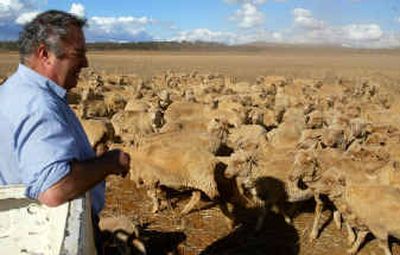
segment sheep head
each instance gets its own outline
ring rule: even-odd
[[[242,151],[240,151],[236,152],[231,155],[229,163],[226,169],[224,174],[226,178],[231,178],[239,176],[242,177],[248,176],[257,164],[257,159],[254,153],[240,150]]]
[[[296,182],[298,187],[305,186],[309,186],[307,185],[314,182],[319,179],[320,171],[319,163],[314,151],[306,150],[301,150],[296,154],[294,163],[291,172],[289,176],[289,182]],[[302,187],[305,189],[308,187]]]

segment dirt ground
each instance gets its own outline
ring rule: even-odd
[[[323,218],[324,226],[318,239],[312,242],[308,239],[313,219],[313,202],[308,202],[295,205],[297,209],[293,215],[294,220],[292,225],[287,224],[281,216],[270,212],[262,229],[258,234],[253,231],[257,212],[244,211],[236,216],[240,223],[234,229],[230,229],[230,225],[218,206],[208,201],[203,201],[199,208],[184,217],[179,217],[179,212],[191,196],[180,196],[179,202],[172,208],[164,210],[156,214],[151,213],[151,201],[147,198],[145,190],[136,189],[135,184],[127,178],[108,177],[106,205],[101,217],[114,216],[128,216],[134,224],[141,226],[140,233],[147,247],[150,254],[183,254],[187,255],[202,254],[271,254],[284,255],[288,254],[313,255],[331,254],[336,255],[346,254],[347,245],[345,228],[338,230],[332,220],[332,216],[329,209],[324,211]],[[372,236],[368,236],[367,241],[359,253],[360,255],[375,254],[384,254]],[[394,239],[392,249],[394,255],[400,254],[400,243]]]
[[[149,79],[152,75],[161,71],[170,70],[189,72],[196,70],[200,72],[217,72],[228,75],[233,75],[241,80],[254,81],[258,75],[282,75],[301,78],[330,79],[337,77],[375,77],[384,83],[393,82],[398,82],[400,78],[399,72],[400,68],[400,50],[362,50],[340,49],[308,48],[282,48],[268,48],[260,51],[242,52],[153,52],[131,51],[100,51],[88,52],[89,66],[97,71],[120,74],[129,74],[134,73],[145,79]],[[18,61],[18,52],[0,52],[0,75],[12,73],[16,66]]]
[[[238,224],[233,230],[218,206],[205,200],[197,210],[181,218],[178,213],[189,196],[181,196],[175,207],[163,211],[157,214],[150,213],[151,204],[144,190],[137,189],[129,178],[109,177],[107,181],[106,206],[101,216],[126,216],[136,224],[141,226],[140,233],[146,244],[149,254],[298,254],[302,255],[333,254],[346,254],[347,245],[345,229],[337,229],[333,223],[330,211],[325,209],[323,217],[325,224],[318,240],[310,242],[308,238],[313,218],[313,202],[298,204],[293,217],[294,221],[292,225],[287,224],[280,215],[270,213],[260,233],[254,233],[255,216],[258,212],[250,211],[238,212],[237,217]],[[89,52],[88,56],[92,68],[97,71],[122,74],[135,73],[147,81],[153,74],[170,69],[185,72],[196,70],[203,72],[218,72],[234,76],[241,80],[254,81],[258,75],[282,75],[298,78],[311,78],[327,80],[343,77],[356,80],[367,77],[393,89],[394,94],[400,93],[400,50],[372,51],[325,49],[280,49],[267,49],[261,52],[215,52],[211,53],[179,52]],[[18,58],[16,53],[0,52],[0,76],[9,74],[15,69]],[[370,236],[358,254],[383,254],[374,237]],[[400,243],[393,239],[393,254],[400,254]]]

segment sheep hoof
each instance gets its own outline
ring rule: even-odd
[[[284,215],[284,219],[287,224],[292,225],[293,222],[291,217],[287,215]]]
[[[154,207],[151,209],[151,213],[153,213],[154,214],[159,212],[158,207]]]
[[[349,234],[347,238],[347,241],[349,245],[351,245],[355,242],[356,238],[355,234],[353,233],[351,234]]]
[[[347,249],[347,253],[352,255],[357,253],[357,250],[353,248],[349,248],[351,249]]]
[[[310,234],[309,240],[311,241],[309,242],[314,242],[318,237],[318,231],[312,231]]]
[[[135,254],[145,255],[147,254],[146,249],[144,244],[141,240],[137,239],[133,239],[131,242],[131,245],[136,252]]]

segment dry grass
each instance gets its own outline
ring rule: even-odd
[[[98,71],[105,71],[111,73],[124,74],[135,73],[146,79],[150,78],[153,74],[170,69],[185,72],[196,70],[203,72],[218,72],[235,76],[242,80],[253,81],[259,75],[275,74],[302,78],[310,78],[330,80],[335,77],[342,77],[350,79],[367,76],[379,79],[383,82],[400,82],[400,50],[365,50],[306,48],[269,48],[264,50],[248,52],[153,52],[131,51],[113,51],[89,52],[88,56],[91,67]],[[18,53],[0,52],[0,74],[10,73],[15,67],[18,60]]]

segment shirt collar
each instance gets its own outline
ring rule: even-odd
[[[43,88],[49,89],[53,92],[58,96],[64,99],[66,99],[67,91],[56,83],[23,64],[19,64],[18,68],[18,72],[22,74],[28,79],[34,81],[38,81],[39,86]]]

